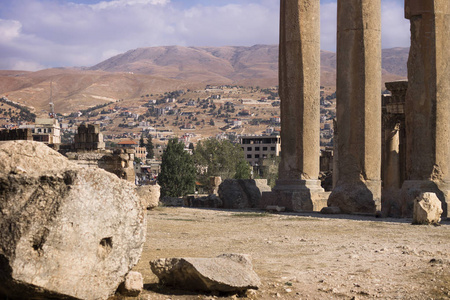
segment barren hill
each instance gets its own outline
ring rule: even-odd
[[[36,72],[22,72],[0,71],[0,94],[6,96],[11,100],[24,104],[35,110],[37,114],[41,114],[41,110],[45,110],[44,114],[47,113],[51,94],[57,112],[67,113],[88,108],[96,105],[123,99],[138,98],[142,95],[154,93],[162,93],[173,90],[182,89],[193,85],[183,81],[141,74],[117,73],[98,71],[89,71],[73,69],[48,69]]]
[[[50,69],[35,72],[13,71],[0,71],[0,95],[7,95],[10,99],[35,108],[38,114],[42,109],[47,110],[50,97],[50,86],[52,81],[54,103],[58,112],[70,112],[110,101],[138,98],[142,95],[162,93],[179,89],[203,87],[207,84],[230,84],[267,87],[278,85],[278,45],[256,45],[251,47],[184,47],[178,46],[156,47],[135,49],[113,57],[87,69],[66,68]],[[407,48],[383,49],[383,81],[399,80],[406,77]],[[321,51],[321,84],[333,89],[336,81],[336,53]]]
[[[278,45],[256,45],[251,47],[183,47],[177,46],[142,48],[129,51],[111,58],[89,69],[100,70],[110,72],[131,72],[185,80],[192,82],[219,83],[226,84],[273,85],[277,85],[278,69]],[[408,55],[408,48],[383,49],[383,80],[388,81],[406,77],[406,63]],[[321,51],[322,86],[335,86],[336,54],[328,51]]]

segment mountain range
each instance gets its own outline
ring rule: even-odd
[[[203,88],[207,84],[271,87],[278,84],[278,45],[256,45],[251,47],[187,47],[175,46],[140,48],[115,56],[91,67],[77,68],[60,68],[48,69],[35,72],[17,71],[0,71],[0,94],[31,107],[38,113],[42,110],[47,110],[51,93],[56,110],[63,113],[79,110],[109,101],[137,98],[147,94],[158,94],[179,89]],[[382,50],[383,82],[403,79],[407,77],[406,65],[409,48],[394,48]],[[321,50],[321,85],[334,89],[336,80],[336,53]]]

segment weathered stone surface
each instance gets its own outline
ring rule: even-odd
[[[281,103],[281,138],[283,142],[279,172],[279,178],[274,189],[283,193],[285,199],[289,195],[299,195],[298,189],[308,189],[305,185],[317,181],[319,175],[320,147],[320,104],[317,100],[320,96],[320,0],[295,0],[291,1],[281,1],[280,14],[279,88]],[[324,192],[320,184],[308,193],[302,193],[302,203],[314,203],[315,194]],[[286,205],[287,209],[300,201],[294,199],[286,199],[291,205]],[[296,184],[304,185],[300,188],[294,186],[290,191],[292,180],[297,180]]]
[[[211,194],[211,195],[201,197],[193,196],[188,196],[187,199],[188,205],[189,207],[206,208],[223,208],[223,203],[221,199],[216,195],[215,194]]]
[[[407,144],[406,159],[407,180],[403,185],[403,200],[404,204],[403,211],[404,216],[410,216],[415,196],[411,191],[413,184],[418,184],[422,187],[420,192],[436,192],[442,203],[445,217],[450,217],[450,173],[450,65],[449,61],[450,53],[450,2],[446,0],[406,0],[405,5],[405,13],[411,24],[411,45],[408,63],[408,88],[405,107],[406,115]],[[430,189],[434,184],[434,188]]]
[[[279,81],[281,104],[281,138],[283,142],[279,172],[279,179],[317,179],[319,174],[320,142],[320,92],[320,0],[294,0],[292,1],[281,1],[280,14],[281,21],[280,30]]]
[[[156,185],[145,185],[137,187],[136,190],[139,197],[143,200],[145,204],[147,209],[152,209],[158,206],[159,205],[160,195],[160,187],[157,183]]]
[[[328,206],[339,206],[343,212],[372,213],[381,210],[381,104],[380,97],[381,75],[381,5],[380,0],[347,0],[338,2],[337,66],[337,131],[339,135],[337,150],[339,155],[338,166],[338,177],[336,185],[328,201]]]
[[[222,178],[219,176],[211,176],[210,179],[210,187],[209,194],[219,195],[218,194],[218,189],[220,185],[222,182]]]
[[[442,208],[442,204],[438,197],[437,197],[435,193],[424,193],[415,199],[414,203],[413,224],[438,224],[441,220],[441,216],[443,212]]]
[[[328,200],[328,206],[333,207],[339,207],[343,213],[350,214],[374,214],[378,211],[378,206],[373,198],[373,193],[371,188],[370,190],[370,181],[363,182],[359,181],[355,181],[357,182],[342,183],[335,187],[332,192]],[[375,182],[375,185],[379,186],[378,182]]]
[[[278,180],[273,192],[263,192],[259,207],[263,209],[269,206],[277,205],[285,207],[287,211],[305,212],[320,211],[322,208],[327,206],[327,200],[330,193],[324,191],[320,184],[320,180]]]
[[[145,237],[146,228],[145,211],[132,185],[103,170],[82,168],[41,143],[26,141],[0,142],[0,226],[0,294],[12,299],[41,298],[52,298],[105,299],[116,291],[124,277],[140,258]]]
[[[253,270],[250,255],[234,254],[224,254],[214,258],[170,258],[154,260],[150,262],[151,270],[157,275],[161,282],[167,285],[187,290],[215,292],[240,292],[249,289],[257,289],[260,284],[260,279]]]
[[[143,281],[143,277],[141,273],[133,271],[131,271],[125,276],[125,280],[119,287],[118,292],[122,295],[128,297],[136,297],[140,294],[143,289],[144,285]]]
[[[163,206],[172,207],[181,207],[185,205],[184,200],[183,198],[179,198],[166,196],[160,198],[160,201]]]
[[[267,184],[266,180],[264,185],[264,180],[242,180],[226,179],[219,187],[219,191],[218,191],[220,199],[223,201],[223,208],[232,209],[250,208],[254,208],[258,207],[260,202],[262,191],[270,190],[270,188]]]

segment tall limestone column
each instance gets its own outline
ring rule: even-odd
[[[409,216],[412,212],[414,198],[422,192],[435,192],[443,204],[444,217],[450,217],[450,96],[450,0],[405,0],[405,6],[406,17],[411,23],[411,42],[410,57],[408,63],[408,72],[409,84],[406,99],[406,118],[407,140],[406,160],[407,178],[403,185],[403,216]]]
[[[381,65],[381,5],[380,0],[338,0],[337,66],[337,126],[339,134],[338,147],[339,159],[338,168],[339,176],[338,181],[328,201],[328,206],[339,206],[344,213],[375,213],[381,209]]]
[[[286,207],[290,210],[299,211],[308,211],[319,210],[326,205],[326,197],[318,179],[320,159],[320,0],[281,0],[280,46],[279,61],[279,90],[281,101],[281,162],[279,168],[279,178],[272,194],[275,204]]]

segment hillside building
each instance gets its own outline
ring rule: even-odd
[[[240,138],[240,144],[243,150],[246,159],[252,166],[256,166],[261,163],[261,160],[268,158],[273,158],[280,155],[281,147],[281,137],[277,135],[270,135],[260,136],[244,136]]]
[[[31,129],[33,140],[34,141],[42,142],[46,144],[61,144],[61,130],[60,125],[57,119],[49,118],[35,118],[35,124],[26,125],[22,125],[18,128],[24,129],[28,129],[27,128]]]

